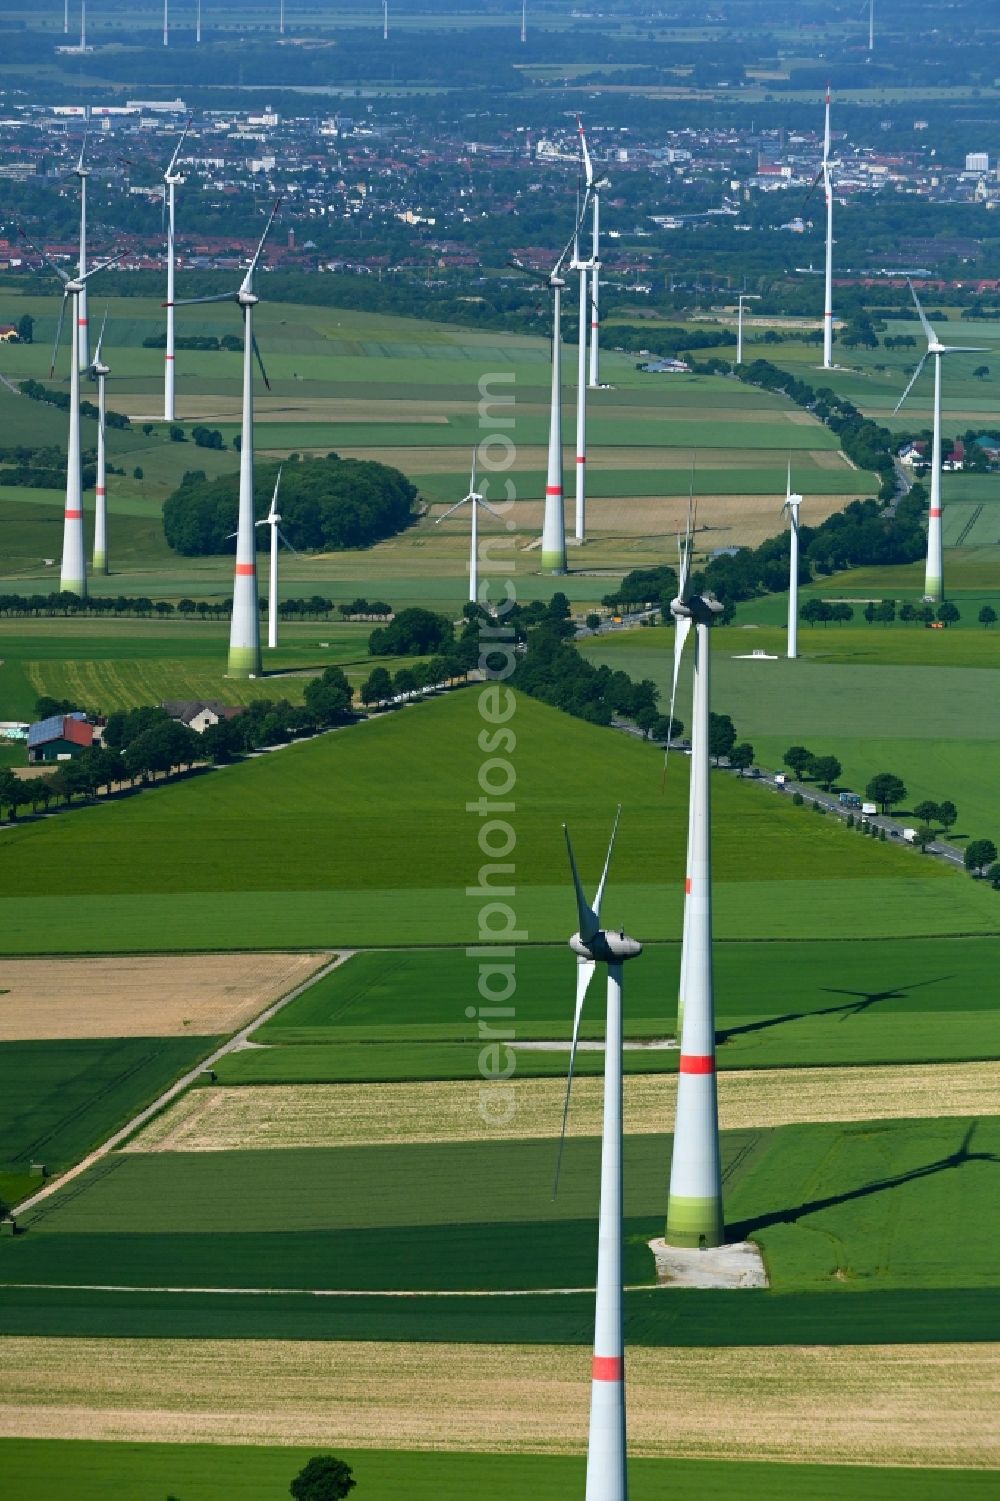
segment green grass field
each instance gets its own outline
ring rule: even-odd
[[[217,1044],[216,1037],[130,1038],[41,1041],[7,1041],[0,1044],[0,1167],[10,1172],[24,1172],[30,1160],[43,1162],[51,1171],[65,1168],[102,1140]]]
[[[568,1141],[558,1200],[550,1194],[556,1144],[552,1141],[470,1142],[427,1145],[117,1155],[89,1170],[70,1195],[52,1197],[26,1216],[27,1233],[0,1246],[0,1281],[133,1288],[431,1290],[587,1288],[592,1285],[600,1144],[596,1137]],[[819,1124],[723,1132],[723,1169],[728,1231],[735,1240],[751,1236],[763,1249],[773,1296],[819,1291],[839,1300],[860,1293],[996,1288],[994,1185],[1000,1157],[1000,1122],[992,1118]],[[626,1138],[624,1222],[626,1283],[651,1283],[655,1272],[646,1241],[662,1232],[669,1137]]]
[[[843,766],[841,785],[862,792],[872,775],[888,769],[903,777],[909,795],[898,811],[904,813],[922,800],[953,800],[959,809],[958,837],[998,837],[1000,827],[993,790],[1000,768],[996,745],[1000,722],[1000,639],[985,630],[930,632],[898,625],[887,627],[806,628],[800,635],[800,659],[755,662],[737,659],[755,648],[782,653],[784,633],[774,628],[721,630],[713,645],[713,694],[718,709],[732,715],[740,736],[752,742],[761,764],[778,769],[787,747],[803,743],[818,754],[835,754]],[[648,630],[589,640],[582,647],[590,659],[622,667],[636,677],[652,677],[660,687],[662,701],[672,672],[672,631]],[[678,695],[681,716],[689,718],[687,685],[682,681]]]
[[[4,943],[9,952],[37,952],[40,931],[50,952],[197,947],[338,944],[436,944],[476,939],[481,902],[464,894],[479,881],[478,826],[464,805],[478,794],[477,693],[464,691],[219,772],[147,791],[141,796],[2,830]],[[685,781],[682,763],[660,792],[660,751],[523,698],[517,704],[515,860],[519,876],[514,925],[530,941],[562,939],[573,923],[559,825],[569,819],[585,870],[601,859],[612,809],[608,786],[626,807],[613,903],[645,938],[677,936],[683,859]],[[718,929],[720,937],[865,936],[996,931],[994,894],[907,849],[868,845],[830,819],[812,819],[748,783],[724,776],[714,780],[716,830],[739,827],[740,839],[717,839]],[[80,894],[74,865],[83,846],[90,862],[86,896]],[[410,776],[399,776],[400,765],[419,769],[419,799]],[[95,903],[103,920],[88,934]]]
[[[1000,957],[997,939],[862,942],[718,943],[715,953],[717,1036],[721,1068],[934,1061],[1000,1056],[1000,1025],[990,998],[990,981]],[[220,1062],[223,1083],[336,1081],[361,1079],[477,1077],[480,1051],[476,1022],[465,1015],[476,999],[477,962],[457,950],[363,952],[324,978],[253,1035],[265,1048],[239,1051]],[[565,950],[522,949],[517,956],[512,1030],[516,1040],[567,1040],[570,1032],[572,968]],[[650,945],[630,974],[625,1031],[629,1037],[655,1038],[675,1035],[678,946]],[[516,1050],[518,1073],[559,1075],[565,1071],[566,1054]],[[631,1071],[673,1071],[678,1057],[674,1052],[628,1051],[624,1063]],[[603,1021],[600,1006],[584,1018],[581,1036],[600,1039]],[[577,1062],[583,1072],[600,1072],[602,1055],[584,1053]]]
[[[220,1496],[240,1496],[245,1501],[275,1501],[287,1497],[290,1480],[316,1451],[292,1447],[189,1445],[0,1439],[0,1459],[11,1501],[49,1501],[54,1495],[73,1495],[73,1501],[103,1501],[112,1492],[127,1495],[130,1501],[159,1501],[173,1491],[187,1501],[217,1501]],[[750,1501],[796,1501],[806,1494],[813,1501],[938,1501],[946,1493],[963,1501],[987,1501],[996,1477],[982,1471],[932,1470],[637,1458],[630,1462],[630,1493],[635,1501],[658,1501],[667,1492],[678,1501],[722,1501],[736,1493]],[[581,1457],[344,1450],[333,1441],[330,1449],[351,1464],[360,1493],[375,1498],[404,1495],[412,1501],[432,1501],[474,1495],[485,1501],[508,1501],[513,1493],[537,1501],[559,1501],[580,1489],[586,1464]]]

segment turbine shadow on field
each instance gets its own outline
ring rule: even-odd
[[[751,1034],[789,1023],[815,1017],[839,1015],[845,1020],[847,1016],[860,1014],[879,1002],[891,999],[903,999],[914,989],[940,983],[954,976],[941,976],[934,979],[911,983],[887,990],[872,992],[822,987],[823,993],[848,995],[858,999],[838,1005],[807,1012],[787,1013],[778,1016],[760,1019],[737,1026],[719,1030],[716,1034],[716,1045],[722,1045],[741,1035]]]
[[[774,1211],[731,1224],[727,1228],[727,1236],[734,1241],[742,1241],[757,1232],[779,1224],[794,1224],[807,1215],[865,1198],[977,1161],[1000,1164],[1000,1155],[988,1152],[974,1152],[970,1150],[973,1137],[978,1125],[974,1120],[968,1128],[958,1148],[953,1152],[935,1161],[893,1176],[880,1179],[842,1193],[808,1201],[786,1209]]]

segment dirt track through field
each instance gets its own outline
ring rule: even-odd
[[[563,1079],[512,1079],[516,1111],[507,1127],[484,1122],[478,1112],[479,1081],[324,1085],[281,1085],[203,1088],[185,1095],[130,1143],[126,1151],[207,1151],[373,1144],[428,1143],[475,1139],[555,1137],[560,1129],[565,1085]],[[729,1071],[719,1073],[720,1122],[724,1129],[758,1128],[807,1122],[1000,1114],[1000,1065],[991,1062],[915,1066]],[[625,1078],[624,1121],[628,1134],[669,1133],[673,1127],[676,1081],[675,1075],[630,1075]],[[601,1134],[602,1079],[588,1076],[575,1081],[569,1130],[578,1137]]]
[[[0,969],[0,1025],[0,1041],[141,1036],[212,1036],[231,1032],[302,981],[329,959],[326,953],[245,953],[53,960],[2,960]]]
[[[210,1340],[37,1339],[0,1339],[0,1434],[19,1437],[131,1441],[308,1444],[435,1449],[580,1453],[586,1444],[590,1353],[585,1347]],[[989,1466],[1000,1463],[1000,1345],[978,1344],[729,1349],[637,1348],[628,1351],[630,1450],[636,1455],[746,1458],[888,1465]]]

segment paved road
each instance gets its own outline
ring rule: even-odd
[[[327,964],[315,971],[292,990],[271,1004],[234,1034],[231,1038],[167,1088],[149,1105],[132,1117],[128,1122],[82,1160],[54,1178],[35,1194],[17,1204],[14,1210],[15,1217],[19,1218],[58,1191],[120,1145],[135,1131],[143,1125],[226,1055],[242,1047],[254,1030],[268,1021],[293,1000],[352,956],[355,950],[344,949],[337,952]]]

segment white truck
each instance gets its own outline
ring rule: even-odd
[[[861,810],[863,815],[877,815],[879,810],[876,804],[872,802],[863,802]]]
[[[917,829],[907,827],[903,829],[902,836],[904,841],[912,844],[916,842],[917,834]]]

